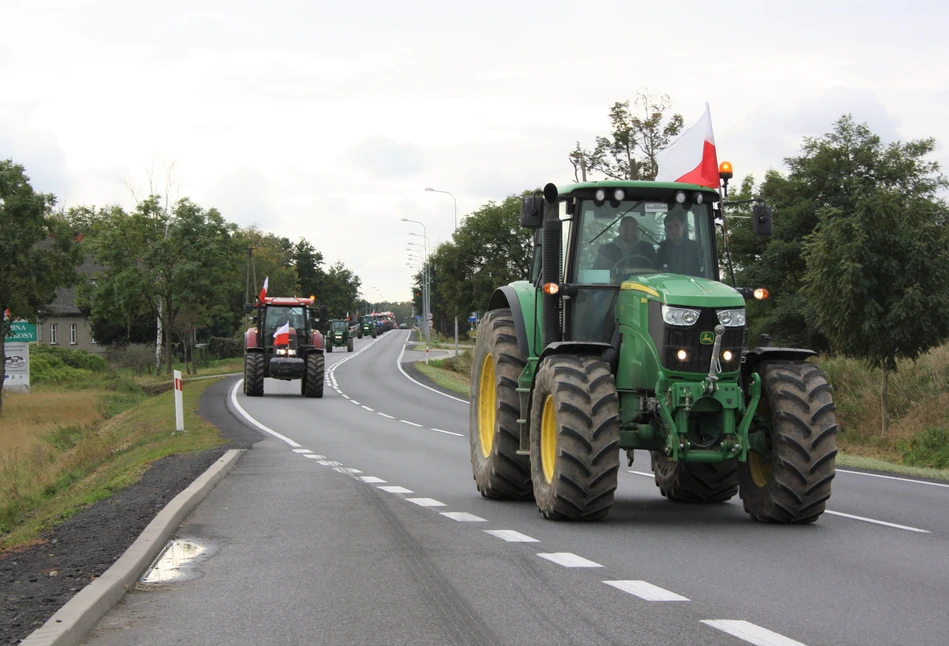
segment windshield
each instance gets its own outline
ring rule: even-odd
[[[291,327],[297,334],[301,335],[305,334],[304,321],[305,323],[303,307],[277,307],[271,306],[267,308],[265,323],[265,334],[267,338],[271,338],[274,332],[289,321]]]
[[[341,332],[345,331],[346,327],[345,321],[333,321],[331,324],[331,329],[335,332]]]
[[[579,247],[573,255],[577,262],[574,277],[579,284],[617,284],[629,275],[663,273],[674,273],[714,279],[714,268],[708,205],[669,205],[664,202],[644,200],[627,200],[614,207],[608,203],[598,206],[591,200],[584,200],[579,210],[580,237],[578,241]]]

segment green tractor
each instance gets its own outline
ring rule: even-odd
[[[540,512],[548,519],[591,520],[606,518],[613,503],[623,450],[631,467],[635,448],[649,451],[656,484],[664,497],[677,502],[708,503],[725,501],[739,493],[747,513],[758,522],[811,523],[824,512],[835,473],[836,425],[830,385],[816,364],[806,362],[813,350],[771,347],[765,334],[755,347],[748,348],[745,300],[767,296],[765,290],[731,287],[720,282],[715,226],[725,229],[725,215],[719,190],[691,184],[630,181],[608,181],[544,187],[543,193],[523,197],[521,226],[536,229],[532,279],[497,288],[479,325],[472,369],[470,420],[471,463],[478,490],[487,498],[522,500],[533,497]],[[753,207],[754,229],[760,235],[771,235],[771,208],[760,202]],[[730,172],[722,172],[726,190]]]
[[[328,352],[332,352],[334,347],[346,347],[347,352],[352,352],[354,349],[354,341],[351,335],[348,322],[347,320],[334,319],[329,321],[329,328],[326,337],[326,347]]]
[[[376,328],[371,315],[362,315],[359,320],[359,325],[358,336],[360,339],[365,335],[369,335],[373,338],[376,338]]]

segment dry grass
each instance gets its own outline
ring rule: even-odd
[[[106,395],[106,391],[95,390],[83,391],[49,391],[35,390],[30,393],[12,393],[4,397],[2,424],[0,424],[0,459],[12,452],[28,452],[36,445],[42,443],[41,436],[62,426],[92,427],[103,419],[101,404],[101,398]]]

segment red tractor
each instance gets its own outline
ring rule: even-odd
[[[264,378],[287,380],[301,379],[301,392],[304,397],[319,398],[323,397],[324,381],[324,351],[323,338],[316,325],[326,316],[326,306],[313,307],[313,298],[265,297],[255,305],[247,305],[248,312],[254,312],[255,324],[244,333],[244,393],[249,396],[264,396]]]

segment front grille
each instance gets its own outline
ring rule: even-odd
[[[714,338],[714,327],[719,324],[715,309],[702,309],[697,323],[687,328],[666,325],[659,316],[659,323],[663,327],[661,335],[652,334],[654,339],[661,336],[661,344],[658,348],[663,367],[676,371],[702,373],[707,373],[710,367],[713,345],[700,343],[700,337],[703,332],[711,333]],[[723,371],[733,371],[738,369],[746,332],[744,327],[726,327],[721,344],[720,353],[729,350],[733,353],[733,359],[729,362],[721,361]],[[685,349],[690,357],[685,361],[680,361],[677,357],[677,352],[681,349]],[[652,328],[653,318],[650,322]]]

